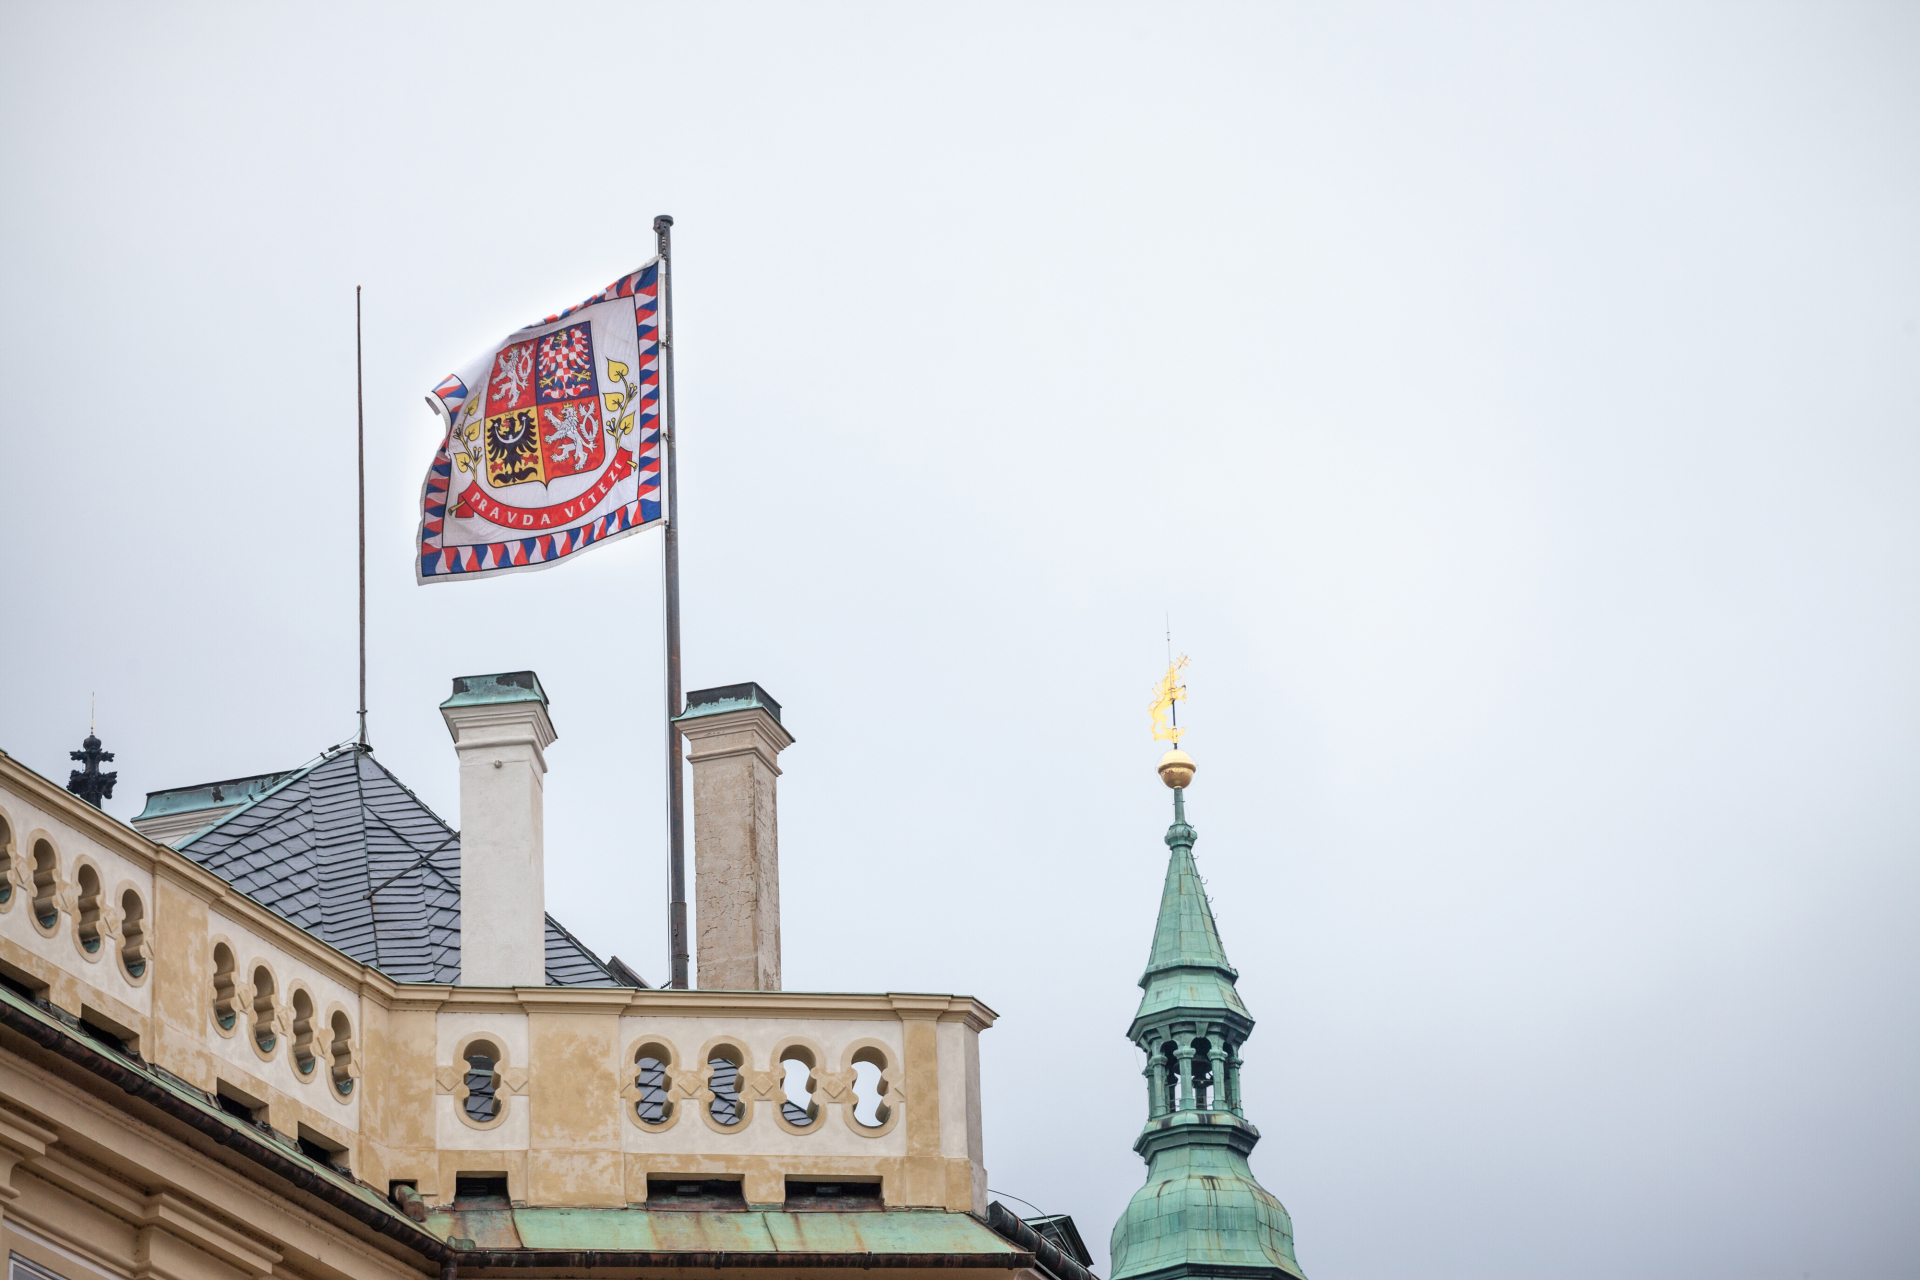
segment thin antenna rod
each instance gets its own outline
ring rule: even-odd
[[[359,727],[358,744],[362,749],[368,745],[367,722],[366,592],[365,473],[364,440],[364,404],[361,317],[361,286],[357,285],[355,301],[356,317],[356,378],[358,469],[358,555],[359,589],[359,690],[358,707]]]
[[[689,987],[690,958],[684,860],[684,825],[681,736],[674,719],[682,710],[676,452],[677,420],[674,395],[674,331],[670,274],[670,232],[674,218],[659,214],[653,224],[661,266],[662,323],[660,336],[663,399],[662,430],[666,491],[666,528],[663,542],[666,646],[667,719],[666,730],[668,789],[670,922],[671,957],[669,986],[674,990]]]
[[[95,732],[97,694],[90,692],[90,713],[89,736],[93,736]]]

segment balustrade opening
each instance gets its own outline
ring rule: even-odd
[[[818,1083],[813,1073],[817,1066],[810,1051],[802,1046],[792,1046],[786,1050],[782,1057],[784,1099],[781,1104],[781,1114],[788,1124],[803,1128],[812,1125],[818,1117],[819,1107],[812,1097]]]
[[[276,988],[272,972],[263,965],[254,970],[252,984],[254,988],[252,1035],[262,1053],[272,1053],[277,1043],[276,1022]]]
[[[493,1044],[482,1041],[469,1045],[466,1056],[468,1070],[464,1081],[468,1092],[464,1105],[466,1116],[477,1124],[491,1123],[500,1113],[500,1101],[497,1095],[498,1079],[497,1063],[500,1055]]]
[[[77,899],[76,903],[77,913],[76,932],[82,948],[89,954],[97,954],[102,946],[101,920],[104,897],[97,868],[82,862],[76,874]]]
[[[708,1111],[717,1124],[729,1126],[741,1123],[742,1108],[739,1096],[739,1079],[740,1063],[727,1055],[740,1053],[730,1047],[714,1050],[708,1064],[711,1069],[709,1084],[713,1097]]]
[[[51,930],[58,925],[58,877],[57,856],[50,842],[42,840],[35,843],[33,859],[33,875],[34,893],[33,910],[35,918],[43,929]]]
[[[337,1092],[344,1096],[349,1095],[354,1088],[352,1035],[350,1021],[345,1011],[336,1011],[332,1018],[330,1051],[332,1080]]]
[[[137,979],[143,976],[147,965],[147,938],[144,922],[144,905],[138,893],[131,888],[123,892],[121,904],[122,918],[121,962],[129,977]]]
[[[663,1045],[645,1044],[636,1049],[636,1068],[635,1085],[638,1096],[635,1100],[636,1115],[641,1123],[649,1125],[665,1124],[671,1118],[673,1105],[669,1096],[670,1081],[668,1070],[671,1054]]]
[[[217,943],[214,948],[213,961],[214,1013],[219,1026],[226,1031],[232,1031],[237,1023],[238,1003],[235,976],[236,964],[233,952],[225,943]]]
[[[314,1045],[315,1031],[313,1024],[314,1010],[312,998],[306,990],[296,987],[292,997],[293,1039],[292,1054],[295,1067],[303,1075],[311,1075],[317,1067],[317,1056]]]
[[[881,1077],[887,1064],[880,1052],[870,1046],[861,1048],[854,1055],[852,1066],[855,1076],[853,1087],[855,1098],[853,1117],[857,1123],[870,1128],[883,1126],[891,1116],[891,1109],[884,1100],[885,1083]]]

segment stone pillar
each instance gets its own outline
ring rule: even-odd
[[[1177,1034],[1175,1056],[1178,1066],[1179,1096],[1177,1111],[1197,1111],[1193,1073],[1193,1061],[1196,1051],[1192,1043],[1193,1037],[1188,1034]]]
[[[695,908],[697,943],[697,988],[726,990],[777,990],[781,989],[776,787],[778,754],[795,741],[780,723],[780,706],[753,683],[696,691],[687,695],[687,711],[675,720],[689,744],[695,830]]]
[[[543,808],[544,748],[556,739],[543,690],[532,671],[454,678],[452,695],[440,708],[452,735],[460,763],[461,899],[461,986],[545,986],[545,938]]]
[[[1222,1040],[1219,1028],[1212,1028],[1209,1040],[1210,1077],[1211,1083],[1207,1110],[1226,1111],[1231,1110],[1230,1091],[1227,1068],[1227,1051]]]
[[[1147,1072],[1150,1083],[1150,1118],[1157,1118],[1166,1114],[1169,1109],[1167,1101],[1167,1067],[1164,1055],[1158,1052],[1151,1052]]]

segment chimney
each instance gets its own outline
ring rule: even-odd
[[[439,707],[455,742],[460,764],[461,897],[461,985],[502,987],[545,985],[543,807],[544,748],[556,739],[543,691],[533,671],[455,677],[452,696]]]
[[[778,755],[795,740],[780,724],[780,706],[755,683],[698,690],[687,695],[687,709],[675,722],[690,745],[695,821],[695,904],[697,923],[697,985],[700,989],[777,991],[781,987],[776,784]]]

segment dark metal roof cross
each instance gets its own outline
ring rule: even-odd
[[[71,771],[67,789],[98,808],[104,798],[111,798],[118,771],[102,772],[99,767],[102,762],[114,761],[114,753],[102,750],[100,740],[91,733],[83,741],[83,750],[69,752],[72,761],[84,761],[85,769]]]

